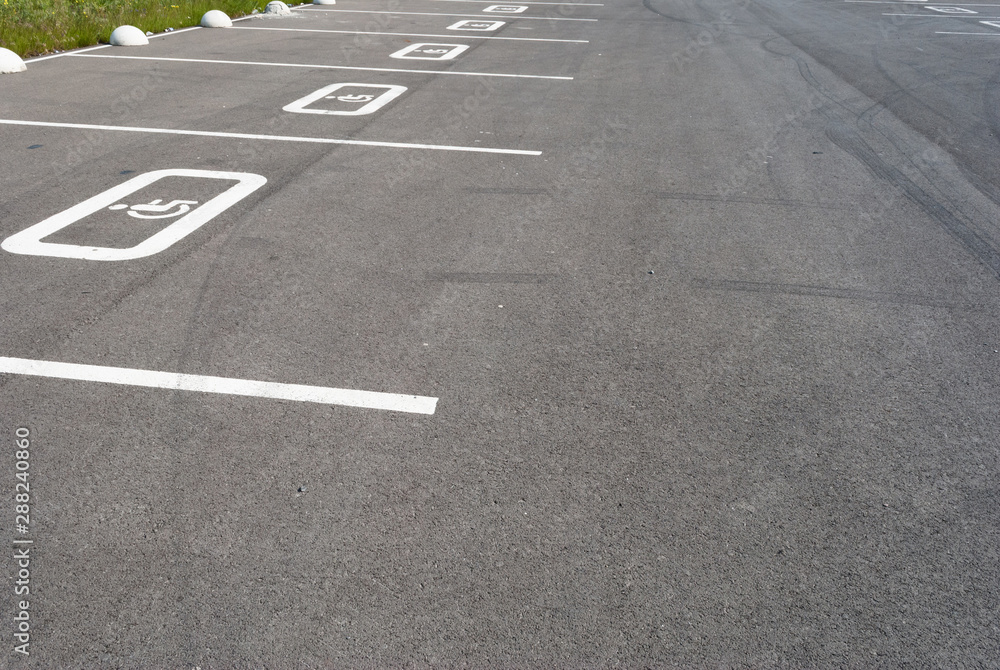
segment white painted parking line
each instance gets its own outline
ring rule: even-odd
[[[111,48],[110,44],[103,45],[92,47],[71,52],[65,52],[36,58],[28,59],[24,62],[29,63],[35,63],[56,58],[59,58],[70,55],[75,55],[97,50]]]
[[[497,30],[506,24],[506,22],[500,21],[483,21],[463,20],[450,25],[445,29],[458,31],[462,30],[467,31],[476,31],[491,32]]]
[[[524,5],[492,5],[483,9],[482,12],[486,13],[509,14],[518,14],[522,13],[528,9],[528,6]],[[521,18],[532,18],[530,17],[518,17]]]
[[[471,39],[482,39],[543,42],[568,43],[588,44],[589,40],[543,38],[532,38],[497,36],[466,36],[454,34],[447,35],[437,34],[404,33],[319,29],[281,28],[241,26],[234,26],[231,30],[256,30],[290,32],[302,32],[359,35],[365,35],[419,37],[450,39],[466,38]]]
[[[283,111],[297,113],[355,116],[371,114],[401,95],[408,89],[404,86],[394,85],[379,85],[352,83],[336,83],[320,89],[283,107]],[[333,100],[342,104],[338,105],[339,109],[326,109],[308,106],[321,100]],[[343,89],[362,92],[343,92]]]
[[[336,388],[247,380],[241,379],[114,367],[77,364],[7,357],[0,357],[0,373],[24,375],[152,388],[255,397],[433,415],[439,398]]]
[[[435,60],[440,61],[453,59],[465,51],[469,49],[469,45],[442,44],[430,43],[417,43],[389,55],[391,58],[402,59],[427,60]]]
[[[462,146],[440,145],[343,139],[291,136],[266,135],[245,133],[219,132],[179,129],[155,128],[55,122],[44,122],[8,119],[0,119],[0,125],[9,125],[107,131],[206,137],[233,139],[244,139],[266,141],[363,146],[400,149],[415,149],[460,152],[532,156],[542,156],[541,151]]]
[[[267,179],[257,174],[184,169],[167,169],[145,173],[107,190],[47,219],[5,239],[0,246],[4,251],[19,254],[102,261],[134,260],[156,254],[168,248],[265,184]],[[45,242],[41,240],[100,211],[107,217],[120,218],[127,215],[137,219],[168,219],[181,217],[142,242],[129,248],[112,248]],[[238,182],[200,206],[197,200],[174,199],[165,205],[160,198],[146,204],[129,205],[120,201],[164,178],[173,178],[220,180]],[[172,188],[179,189],[178,180],[173,179]],[[108,215],[106,210],[114,211],[114,215]]]
[[[116,55],[106,54],[82,54],[78,57],[89,58],[100,58],[134,60],[142,60],[193,63],[260,66],[317,69],[346,70],[380,72],[419,74],[450,75],[484,77],[517,78],[557,80],[571,81],[574,77],[564,76],[515,74],[411,69],[309,64],[281,63],[200,59]]]
[[[400,15],[437,16],[448,17],[478,17],[481,15],[457,14],[433,13],[370,10],[320,9],[310,9],[305,11],[314,12],[347,13],[381,14]],[[597,22],[599,19],[587,18],[545,17],[532,17],[518,16],[517,18],[523,20],[569,21]]]

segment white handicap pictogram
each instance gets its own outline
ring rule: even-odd
[[[331,96],[326,96],[326,99],[334,99],[343,102],[370,102],[376,97],[372,95],[356,94],[353,95]]]
[[[197,205],[198,201],[174,200],[165,205],[160,204],[163,200],[157,199],[147,204],[142,204],[130,206],[126,204],[117,204],[107,208],[113,211],[128,210],[127,214],[132,217],[142,219],[165,219],[180,216],[190,211],[192,205]]]

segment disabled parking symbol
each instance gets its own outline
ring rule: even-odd
[[[523,5],[491,5],[482,10],[485,13],[508,14],[518,14],[527,10],[529,6]]]
[[[408,89],[404,86],[394,85],[378,85],[355,83],[336,83],[320,89],[283,107],[283,111],[298,113],[353,116],[371,114],[401,95]]]
[[[416,43],[391,54],[390,57],[400,59],[435,60],[451,60],[468,49],[469,45],[422,43]]]
[[[258,174],[188,169],[164,169],[141,174],[5,239],[0,245],[3,250],[16,254],[102,261],[132,260],[153,255],[170,247],[264,185],[268,179]],[[127,245],[136,237],[148,236],[131,246],[105,246],[44,240],[50,237],[74,239],[91,236]],[[142,191],[158,194],[178,190],[198,194],[200,198],[154,198],[149,200],[138,193]]]
[[[490,21],[464,20],[447,27],[448,30],[453,30],[480,31],[484,32],[495,31],[506,24],[502,21]]]

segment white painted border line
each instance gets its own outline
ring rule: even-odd
[[[42,122],[6,119],[0,119],[0,125],[12,125],[94,130],[173,135],[225,138],[324,144],[364,146],[403,149],[418,149],[476,153],[534,156],[542,156],[542,151],[536,151],[479,147],[439,145],[341,139],[291,136],[266,135],[243,133],[202,131],[194,130],[138,127],[54,122]]]
[[[384,36],[425,37],[447,39],[481,39],[527,41],[544,42],[575,43],[587,44],[590,40],[579,40],[544,38],[530,38],[495,36],[467,35],[455,33],[445,35],[439,34],[402,33],[319,29],[278,28],[241,26],[235,26],[229,30],[255,30],[289,32],[323,33],[356,35],[380,35]]]
[[[113,46],[109,44],[105,44],[96,46],[64,52],[47,56],[40,57],[27,60],[26,63],[33,63],[66,56],[78,55],[83,53],[100,49],[105,49]],[[149,36],[149,39],[154,39],[164,37],[196,30],[201,30],[203,26],[193,26],[186,28],[178,29]],[[243,17],[232,19],[233,23],[257,18],[258,15],[248,15]]]
[[[438,398],[260,381],[124,368],[55,362],[7,357],[0,357],[0,373],[15,374],[163,389],[257,397],[423,414],[434,414]]]
[[[96,50],[110,48],[110,44],[103,45],[77,50],[64,52],[47,56],[44,56],[26,60],[25,62],[29,64],[66,56],[79,54]]]
[[[492,73],[414,69],[368,67],[312,64],[278,63],[266,62],[179,58],[167,57],[132,56],[105,54],[81,54],[76,57],[90,58],[121,59],[210,64],[263,66],[301,68],[347,70],[440,75],[454,75],[488,77],[540,79],[571,81],[574,77],[562,76],[535,75]]]
[[[433,13],[369,10],[322,9],[310,9],[301,11],[335,13],[354,13],[377,14],[404,15],[435,16],[469,18],[484,18],[482,14],[473,15],[459,14]],[[588,18],[542,17],[536,17],[516,15],[504,15],[519,20],[537,20],[560,21],[576,21],[595,22],[599,21],[598,19]]]

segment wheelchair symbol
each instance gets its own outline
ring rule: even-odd
[[[163,219],[176,217],[188,213],[191,209],[190,205],[198,205],[197,201],[174,200],[167,204],[160,204],[162,199],[156,199],[147,204],[140,204],[131,206],[121,203],[110,206],[108,210],[117,211],[128,209],[127,214],[137,219]]]
[[[361,94],[355,94],[353,95],[331,96],[326,96],[326,99],[334,99],[343,102],[371,102],[376,96]]]

